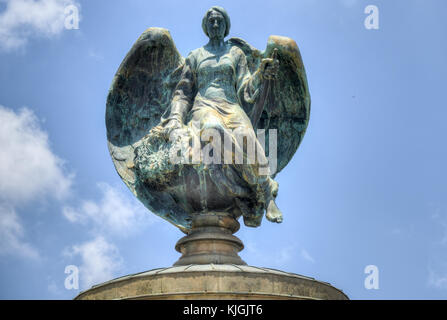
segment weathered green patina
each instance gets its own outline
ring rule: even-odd
[[[106,121],[109,150],[118,173],[133,193],[150,210],[186,232],[190,229],[193,214],[225,212],[236,218],[243,216],[247,226],[259,226],[264,213],[271,222],[282,222],[282,216],[274,201],[279,189],[273,177],[286,166],[299,146],[306,131],[310,112],[310,97],[304,68],[298,47],[293,39],[277,36],[270,36],[265,50],[261,52],[239,38],[224,39],[230,31],[230,20],[225,10],[219,7],[213,7],[205,15],[201,25],[210,40],[208,44],[191,52],[186,59],[179,54],[169,32],[161,28],[150,28],[141,35],[123,61],[114,78],[107,100]],[[202,158],[198,163],[172,162],[172,152],[186,147],[189,156],[194,157],[191,141],[200,137],[205,129],[214,129],[223,137],[229,137],[233,144],[232,155],[241,149],[245,163],[223,163],[224,151],[222,151],[222,163],[206,163]],[[241,132],[244,137],[254,138],[257,148],[264,148],[255,135],[256,128],[265,129],[265,151],[250,164],[244,143],[237,139],[235,132]],[[259,169],[265,166],[271,138],[269,129],[277,129],[277,171],[259,175]],[[218,149],[213,140],[199,142],[202,147],[207,144],[211,145],[214,153]]]

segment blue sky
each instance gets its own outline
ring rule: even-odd
[[[292,37],[299,45],[307,73],[312,102],[311,118],[306,136],[291,162],[277,177],[280,187],[277,202],[284,215],[284,222],[279,225],[264,220],[259,229],[243,228],[236,234],[246,245],[240,256],[250,265],[275,268],[317,278],[341,289],[352,299],[447,299],[447,153],[445,140],[447,55],[445,12],[447,8],[445,1],[308,0],[294,1],[164,1],[0,0],[0,299],[71,299],[82,289],[115,277],[173,264],[179,257],[173,246],[183,234],[168,223],[147,211],[126,188],[115,171],[107,149],[104,118],[106,96],[114,74],[133,43],[146,28],[154,26],[168,28],[182,56],[208,41],[201,29],[201,17],[211,5],[226,7],[232,22],[230,37],[241,37],[259,49],[264,50],[269,34]],[[80,271],[80,290],[67,290],[64,286],[66,265],[76,265]],[[79,30],[64,29],[64,8],[76,4],[80,13]],[[379,10],[379,29],[369,31],[364,25],[366,5],[375,5]],[[364,285],[366,265],[376,265],[379,271],[379,289],[367,290]]]

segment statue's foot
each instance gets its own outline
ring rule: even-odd
[[[266,211],[266,217],[269,221],[273,222],[280,223],[283,221],[283,217],[281,212],[274,201],[275,200],[270,200]]]
[[[261,224],[262,218],[262,214],[260,217],[256,216],[249,216],[251,217],[245,216],[243,217],[244,223],[246,226],[251,227],[259,227]]]

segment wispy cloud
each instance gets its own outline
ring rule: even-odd
[[[429,268],[428,285],[435,288],[440,289],[447,289],[447,272],[442,272],[436,271],[431,268]]]
[[[26,234],[17,211],[22,205],[39,199],[52,198],[63,199],[69,192],[72,181],[73,175],[67,174],[63,166],[63,161],[53,153],[49,145],[48,135],[40,126],[38,119],[30,109],[25,108],[17,112],[0,105],[0,148],[2,156],[0,158],[0,214],[1,218],[0,225],[0,254],[12,254],[36,258],[39,254],[29,243],[25,242]]]
[[[431,215],[431,220],[437,228],[439,232],[434,234],[436,236],[432,241],[430,249],[430,259],[428,269],[428,278],[427,282],[430,287],[443,290],[447,289],[447,254],[446,256],[447,248],[447,215],[440,204],[430,203],[429,206],[433,212]]]
[[[106,241],[104,237],[98,235],[95,239],[73,246],[65,251],[65,255],[71,257],[80,256],[81,262],[79,269],[79,277],[81,284],[83,290],[89,288],[93,285],[112,279],[115,275],[123,266],[123,261],[116,246]]]
[[[106,183],[98,183],[98,187],[100,191],[100,197],[96,200],[81,200],[79,206],[75,208],[69,206],[65,206],[62,211],[63,215],[69,222],[83,225],[88,232],[95,235],[95,239],[83,243],[74,245],[63,252],[65,256],[71,259],[70,263],[77,263],[73,260],[78,256],[82,257],[79,269],[79,277],[83,289],[87,289],[93,285],[109,280],[115,276],[117,271],[123,268],[123,261],[116,246],[111,242],[106,239],[110,236],[126,237],[141,231],[143,227],[147,226],[155,222],[156,218],[138,201],[126,190],[122,190],[118,187],[113,187]]]
[[[313,257],[309,254],[307,250],[303,249],[301,251],[301,257],[305,260],[312,263],[315,263],[315,261]]]
[[[101,196],[99,200],[95,201],[91,200],[83,200],[78,208],[74,208],[69,206],[65,206],[62,211],[66,219],[73,223],[78,223],[88,225],[98,233],[112,233],[116,235],[125,236],[137,231],[143,227],[154,223],[156,218],[139,202],[130,194],[126,195],[116,187],[113,187],[106,183],[99,183],[98,186],[101,192]]]
[[[65,173],[63,160],[54,154],[50,147],[49,143],[48,134],[40,127],[40,123],[32,110],[25,108],[17,112],[0,105],[0,148],[2,151],[2,157],[0,157],[0,199],[6,201],[16,204],[22,203],[46,195],[52,195],[59,199],[66,196],[70,188],[73,176]]]
[[[295,251],[294,247],[290,246],[286,246],[288,247],[282,247],[277,253],[275,259],[275,263],[280,266],[281,266],[287,263],[292,259],[295,252]]]
[[[39,256],[38,251],[25,241],[24,240],[25,234],[24,229],[21,223],[17,214],[13,208],[8,206],[4,204],[0,204],[0,254],[10,254],[17,255],[36,260]]]
[[[49,278],[49,283],[47,287],[47,289],[53,296],[60,297],[64,294],[63,293],[62,289],[54,280],[50,279]]]
[[[265,266],[278,267],[283,267],[288,264],[298,260],[300,258],[306,261],[311,263],[315,263],[315,259],[310,255],[308,251],[304,248],[300,249],[295,245],[290,245],[282,247],[268,255],[265,254],[265,251],[259,248],[258,244],[251,240],[244,241],[246,251],[251,257],[248,258],[257,264]]]
[[[104,56],[96,50],[90,49],[88,52],[88,57],[96,61],[100,62],[104,61]]]
[[[65,27],[65,9],[70,5],[75,5],[79,7],[75,0],[4,0],[6,7],[4,11],[0,13],[0,49],[9,51],[24,47],[30,38],[35,36],[42,37],[51,37],[61,34]]]
[[[439,203],[435,203],[431,202],[428,205],[430,209],[431,213],[430,217],[432,221],[437,228],[440,232],[440,237],[438,237],[434,244],[440,246],[447,246],[447,215],[445,211]]]

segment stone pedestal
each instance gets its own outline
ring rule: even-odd
[[[249,266],[239,257],[238,252],[243,249],[242,241],[233,235],[240,227],[236,219],[227,213],[213,213],[211,214],[198,214],[193,217],[192,227],[189,233],[177,242],[176,248],[182,255],[173,267],[156,269],[137,274],[127,276],[106,282],[81,293],[75,298],[80,300],[99,299],[144,299],[148,300],[165,299],[276,299],[327,299],[344,300],[348,298],[344,293],[327,283],[303,276],[272,269]]]
[[[272,269],[240,265],[222,265],[207,264],[203,265],[191,265],[157,269],[112,280],[102,284],[94,286],[90,289],[79,294],[75,299],[82,300],[127,299],[142,299],[146,300],[169,299],[226,299],[235,300],[266,299],[327,300],[347,300],[348,298],[343,292],[327,283],[303,276]]]
[[[191,230],[188,235],[180,239],[175,246],[176,250],[183,254],[180,258],[173,266],[196,264],[227,264],[246,265],[246,263],[240,258],[238,254],[244,247],[242,241],[232,234],[239,230],[240,226],[239,222],[227,213],[214,213],[212,214],[198,214],[193,217]]]

